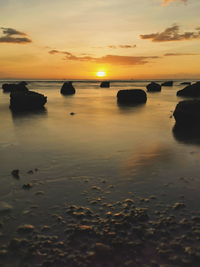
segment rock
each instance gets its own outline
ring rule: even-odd
[[[34,231],[35,227],[33,225],[29,224],[24,224],[26,225],[22,225],[18,227],[17,231],[20,233],[32,233]]]
[[[179,202],[175,203],[172,207],[172,209],[176,210],[179,209],[186,207],[185,206],[185,204],[184,203],[180,203]]]
[[[117,99],[119,104],[135,104],[146,103],[147,99],[147,95],[146,95],[145,91],[144,91],[140,89],[133,89],[129,90],[122,90],[118,91],[117,95]]]
[[[200,118],[200,100],[186,100],[178,103],[173,114],[174,117],[177,125],[195,125],[199,126]]]
[[[8,250],[4,249],[0,249],[0,258],[6,257],[8,254]]]
[[[16,92],[20,91],[24,92],[28,91],[28,88],[26,87],[27,83],[23,81],[21,82],[20,82],[17,84],[3,84],[2,86],[3,92]]]
[[[191,85],[191,82],[181,82],[180,85]]]
[[[96,243],[95,246],[95,251],[97,256],[102,257],[109,257],[112,253],[112,248],[109,246],[105,244],[101,243]]]
[[[18,169],[14,169],[14,171],[13,169],[11,173],[12,175],[12,176],[18,179],[19,179],[19,170]]]
[[[164,82],[160,85],[163,86],[173,86],[173,81],[167,81],[165,82]]]
[[[176,140],[181,143],[189,144],[200,145],[200,125],[195,125],[183,124],[175,124],[172,130],[173,135]],[[189,127],[187,126],[189,125]]]
[[[18,92],[12,92],[10,95],[10,109],[13,111],[22,111],[35,110],[42,109],[45,104],[47,101],[47,97],[43,95],[36,92],[30,91],[23,91],[25,92],[20,91]]]
[[[34,193],[36,194],[34,195],[40,196],[45,194],[45,192],[43,191],[38,191]]]
[[[200,82],[196,82],[196,83],[187,86],[181,90],[177,91],[177,96],[192,97],[200,97]]]
[[[32,184],[28,183],[29,184],[25,184],[21,187],[25,190],[28,190],[32,188]]]
[[[103,81],[102,83],[101,81],[100,87],[103,88],[109,88],[110,86],[110,82],[108,81]]]
[[[5,214],[9,212],[13,209],[13,207],[7,203],[2,201],[0,201],[0,214]]]
[[[75,88],[73,86],[71,81],[67,81],[69,82],[65,82],[62,87],[60,91],[61,94],[66,95],[70,95],[75,94]]]
[[[146,86],[148,92],[156,92],[161,91],[161,85],[157,83],[153,82],[152,82]]]

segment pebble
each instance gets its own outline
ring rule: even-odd
[[[22,225],[18,227],[17,231],[20,233],[32,233],[34,231],[35,227],[33,225],[29,224],[24,224],[26,225]]]
[[[2,214],[10,212],[13,208],[10,204],[6,203],[7,202],[0,201],[0,214]]]
[[[172,206],[173,207],[171,208],[175,210],[180,209],[185,207],[185,204],[183,203],[178,202],[176,203]]]
[[[26,183],[28,184],[25,184],[21,187],[25,190],[28,190],[32,188],[32,184],[30,183]]]
[[[18,179],[20,178],[19,174],[19,170],[18,169],[14,169],[14,171],[13,169],[11,173],[12,175],[12,176]]]

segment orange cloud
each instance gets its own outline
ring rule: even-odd
[[[127,49],[132,48],[136,48],[136,45],[109,45],[108,48],[116,49],[119,48],[123,48]]]
[[[175,41],[179,41],[190,40],[199,39],[200,37],[200,32],[198,28],[196,32],[188,32],[180,33],[179,31],[180,27],[178,25],[174,25],[166,29],[162,32],[140,35],[140,38],[143,39],[149,39],[154,42],[158,42]]]
[[[163,0],[163,4],[166,5],[172,2],[177,2],[177,1],[186,3],[188,1],[186,0]]]
[[[112,64],[119,65],[141,65],[149,63],[149,59],[156,59],[160,57],[156,56],[127,56],[111,55],[107,55],[97,58],[98,57],[84,56],[76,56],[68,52],[64,51],[54,50],[50,50],[49,53],[53,55],[57,54],[61,54],[65,55],[65,60],[84,61],[88,61],[96,63]]]
[[[0,37],[0,43],[11,43],[24,44],[32,42],[31,39],[30,39],[26,37],[17,37],[20,36],[27,36],[27,34],[23,32],[21,32],[12,28],[6,28],[2,27],[1,29],[3,30],[3,36]]]
[[[199,55],[200,55],[200,54],[190,53],[165,53],[164,56],[191,56],[196,55],[194,56]]]

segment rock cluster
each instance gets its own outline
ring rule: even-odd
[[[113,203],[109,203],[101,214],[83,206],[67,205],[62,214],[52,214],[52,225],[44,225],[40,227],[29,224],[25,224],[19,225],[16,229],[16,235],[9,241],[7,245],[0,247],[0,254],[2,263],[6,265],[9,261],[11,267],[17,257],[18,262],[18,266],[35,265],[43,267],[48,266],[88,267],[99,266],[119,267],[146,266],[192,266],[197,267],[200,259],[200,252],[198,247],[199,239],[199,228],[200,216],[192,216],[188,218],[180,217],[181,211],[185,209],[185,204],[177,202],[171,205],[168,209],[161,212],[150,216],[148,208],[136,207],[133,199],[127,199]]]

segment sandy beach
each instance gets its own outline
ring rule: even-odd
[[[116,100],[117,90],[134,88],[146,90],[147,80],[136,81],[112,82],[110,88],[99,88],[99,82],[73,82],[77,93],[72,96],[62,96],[59,91],[63,82],[53,81],[33,81],[28,83],[29,88],[45,95],[48,99],[45,109],[40,112],[29,112],[13,113],[9,108],[9,94],[0,93],[0,122],[2,126],[0,137],[1,170],[0,177],[0,261],[3,266],[93,266],[97,267],[134,266],[199,266],[199,225],[200,221],[199,206],[199,169],[200,137],[192,133],[188,135],[174,130],[175,121],[172,115],[176,105],[182,98],[176,96],[176,91],[184,87],[181,80],[175,81],[174,87],[163,87],[161,92],[147,94],[148,98],[146,104],[134,107],[119,106]],[[18,175],[11,172],[18,169]]]

